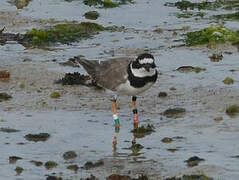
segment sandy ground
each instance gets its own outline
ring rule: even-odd
[[[91,111],[96,112],[106,111],[110,120],[111,114],[111,104],[109,100],[109,96],[105,95],[104,91],[82,86],[64,86],[55,84],[54,81],[64,76],[64,73],[52,71],[53,67],[60,66],[57,62],[24,62],[14,65],[2,67],[0,70],[8,70],[11,75],[10,80],[6,82],[0,82],[1,92],[5,92],[12,95],[12,100],[1,102],[0,111],[16,114],[14,113],[25,111],[34,114],[34,113],[49,112],[53,114],[57,111],[78,112],[78,113]],[[160,130],[160,126],[164,127],[166,125],[174,126],[174,121],[165,119],[161,114],[165,109],[172,107],[183,107],[187,109],[187,117],[203,122],[194,122],[187,125],[188,119],[181,126],[185,125],[184,129],[191,128],[199,132],[204,128],[215,126],[218,122],[213,122],[213,118],[221,116],[226,120],[229,118],[225,115],[225,108],[230,104],[238,103],[239,97],[236,95],[238,91],[226,87],[222,88],[208,88],[200,87],[192,89],[186,89],[182,86],[175,84],[176,90],[169,90],[172,86],[167,75],[160,75],[159,80],[154,87],[139,98],[138,105],[139,113],[151,119],[155,119],[161,118],[161,122],[150,121]],[[203,165],[193,168],[179,168],[174,170],[170,170],[165,167],[165,172],[160,170],[165,166],[159,161],[150,159],[143,161],[135,162],[126,155],[127,158],[120,158],[120,153],[115,157],[101,157],[104,161],[104,165],[92,170],[88,170],[86,174],[90,172],[97,177],[105,177],[113,173],[128,174],[134,177],[139,174],[143,173],[148,174],[151,179],[161,179],[166,176],[171,175],[175,175],[197,173],[203,173],[218,177],[217,175],[226,171],[225,167],[218,166],[213,164]],[[130,113],[130,99],[127,97],[120,97],[119,106],[120,113],[128,116]],[[238,126],[230,126],[226,125],[220,127],[216,131],[236,132],[239,130]],[[168,96],[162,99],[157,96],[161,85],[165,91],[167,89]],[[55,91],[60,93],[61,97],[57,99],[50,98],[50,94]]]

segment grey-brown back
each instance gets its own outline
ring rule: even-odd
[[[75,60],[83,66],[84,68],[88,73],[95,81],[98,85],[104,88],[114,91],[116,91],[117,86],[127,81],[127,68],[132,59],[124,57],[111,59],[104,61],[98,62],[100,61],[91,60],[91,61],[76,57]]]

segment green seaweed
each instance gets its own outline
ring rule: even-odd
[[[84,15],[85,18],[88,19],[95,20],[99,17],[99,13],[96,11],[88,11],[90,12],[86,12]]]
[[[226,114],[230,116],[231,117],[236,117],[238,115],[239,111],[239,105],[232,105],[228,107],[227,106],[226,113]]]
[[[229,0],[231,1],[226,1],[225,0],[223,9],[230,10],[238,10],[239,8],[239,1],[237,0]]]
[[[85,0],[83,1],[85,5],[92,6],[94,6],[102,8],[114,8],[119,6],[122,5],[129,3],[133,3],[133,1],[131,0],[113,0],[115,1],[109,0]]]
[[[0,93],[0,102],[11,99],[12,97],[12,96],[6,93]]]
[[[74,164],[75,165],[71,165],[67,166],[67,169],[77,172],[79,168],[78,165]]]
[[[132,150],[133,154],[137,154],[140,150],[144,148],[145,147],[140,144],[132,144],[132,146],[128,149]]]
[[[123,32],[126,28],[123,26],[119,26],[111,25],[113,26],[109,26],[105,27],[106,32],[107,31],[114,32]]]
[[[229,85],[234,83],[234,80],[231,78],[230,77],[226,77],[223,81],[223,83]]]
[[[216,8],[222,7],[223,3],[222,1],[218,1],[212,2],[206,1],[194,3],[186,0],[181,0],[183,1],[179,1],[175,3],[165,3],[165,6],[169,6],[176,7],[181,10],[186,10],[190,9],[192,10],[196,9],[201,10],[216,10]]]
[[[54,91],[54,92],[51,93],[50,96],[52,99],[56,99],[61,97],[61,96],[59,92]]]
[[[192,174],[194,175],[184,175],[181,177],[175,177],[167,178],[164,180],[212,180],[214,179],[203,174],[196,175]]]
[[[203,18],[205,15],[205,13],[201,12],[195,12],[197,13],[193,12],[185,11],[183,13],[179,13],[176,15],[178,19],[179,18],[186,18],[199,17]]]
[[[191,46],[207,44],[211,43],[220,44],[227,42],[238,42],[239,40],[239,31],[234,31],[229,29],[222,25],[218,26],[212,25],[210,27],[197,31],[187,33],[185,41],[187,46]]]
[[[44,166],[45,166],[46,169],[52,169],[56,167],[57,167],[57,163],[53,161],[47,161]]]
[[[168,137],[164,137],[161,141],[164,143],[170,143],[174,140],[172,138]]]
[[[187,66],[182,66],[176,69],[176,70],[180,72],[193,72],[198,73],[202,71],[205,71],[207,69],[199,67]]]
[[[121,32],[125,30],[125,26],[111,26],[105,27],[101,25],[96,23],[86,22],[81,22],[83,23],[78,23],[60,24],[50,27],[46,29],[37,29],[33,28],[33,29],[28,31],[26,34],[22,35],[23,37],[18,40],[17,41],[22,44],[28,46],[48,46],[56,43],[67,44],[85,39],[90,38],[94,35],[97,34],[102,31],[119,32]]]
[[[60,43],[65,44],[73,42],[92,37],[92,35],[104,30],[104,26],[95,23],[87,22],[83,22],[79,24],[74,23],[68,24],[59,24],[45,30],[38,30],[34,28],[34,29],[30,30],[24,35],[24,39],[28,39],[29,43],[31,44],[39,46],[44,45],[50,45],[51,43],[55,43],[59,42]]]
[[[239,20],[239,12],[236,12],[234,13],[223,14],[217,15],[212,16],[212,18],[219,19],[227,20],[231,20],[232,22],[232,20],[237,21]]]
[[[193,10],[197,9],[198,11],[205,10],[216,10],[219,8],[229,10],[238,10],[239,8],[239,1],[237,0],[229,0],[231,1],[219,0],[211,1],[205,0],[201,2],[191,2],[186,0],[182,0],[175,3],[167,2],[166,1],[165,6],[175,7],[179,9],[185,13],[185,11],[189,10]]]
[[[73,159],[77,157],[77,154],[73,151],[68,151],[63,154],[63,158],[66,160]]]
[[[46,133],[40,133],[38,134],[26,134],[28,135],[24,136],[26,140],[27,139],[28,141],[32,141],[36,142],[41,141],[45,141],[49,139],[50,138],[50,134]]]
[[[102,160],[98,160],[98,161],[94,163],[90,161],[87,161],[82,168],[88,170],[94,168],[99,167],[104,165],[104,161]]]
[[[168,118],[174,118],[174,119],[178,118],[182,118],[184,117],[186,113],[186,109],[178,107],[174,108],[169,108],[163,112],[163,115],[167,117]],[[173,90],[172,88],[169,89]]]
[[[136,138],[141,138],[147,136],[145,135],[150,135],[153,131],[154,133],[154,126],[149,124],[145,126],[143,125],[137,128],[135,128],[131,131],[134,135]]]

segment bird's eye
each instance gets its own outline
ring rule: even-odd
[[[154,62],[151,67],[154,68],[156,68],[156,66]]]

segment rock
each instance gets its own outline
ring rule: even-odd
[[[148,124],[148,125],[145,126],[143,125],[139,127],[133,129],[131,132],[135,134],[133,135],[137,138],[141,138],[147,136],[145,135],[150,135],[153,131],[154,133],[154,129],[153,125]]]
[[[236,117],[238,115],[239,111],[239,105],[232,105],[228,107],[227,106],[226,113],[226,114],[230,116],[231,117]]]
[[[216,121],[220,121],[223,120],[223,117],[220,116],[213,119]]]
[[[90,177],[89,177],[83,180],[99,180],[99,179],[95,177],[95,176],[91,174]]]
[[[176,148],[168,148],[167,150],[171,152],[175,152],[179,150]]]
[[[231,85],[229,84],[233,84],[234,80],[232,78],[228,77],[223,80],[224,84]]]
[[[86,19],[95,20],[99,17],[99,13],[96,11],[88,11],[90,12],[86,12],[84,15],[84,16]]]
[[[49,176],[45,179],[48,180],[64,180],[60,177],[52,176]]]
[[[132,145],[129,149],[132,150],[132,151],[134,154],[139,152],[140,150],[144,148],[145,147],[140,144],[135,144],[137,143],[133,144]]]
[[[223,58],[222,52],[218,52],[220,53],[214,53],[210,56],[209,57],[212,62],[218,62],[222,60]]]
[[[66,160],[73,159],[77,157],[77,154],[73,151],[68,151],[63,154],[63,158]]]
[[[20,130],[18,130],[11,128],[5,128],[4,127],[0,128],[0,130],[1,132],[10,133],[20,132]]]
[[[67,169],[77,172],[79,168],[78,165],[71,165],[67,166]]]
[[[22,82],[20,82],[19,84],[18,82],[18,86],[23,89],[24,87],[25,89],[25,84]]]
[[[170,89],[171,91],[175,91],[177,89],[175,87],[171,87]]]
[[[159,34],[163,33],[163,30],[160,28],[158,28],[154,30],[153,31]]]
[[[15,169],[15,170],[17,174],[17,175],[21,175],[21,173],[22,173],[24,169],[21,167],[17,166]]]
[[[108,178],[107,176],[107,180],[131,180],[131,178],[129,176],[116,174],[114,174],[110,175]]]
[[[8,93],[0,93],[0,102],[8,100],[12,98],[12,96],[7,94]]]
[[[15,164],[17,161],[23,159],[21,157],[15,156],[10,156],[9,159],[9,163],[11,164]]]
[[[187,165],[190,167],[196,166],[202,161],[203,161],[205,160],[196,156],[192,156],[194,157],[191,157],[187,160],[183,162],[187,162]]]
[[[37,166],[38,167],[43,165],[44,164],[40,161],[37,161],[33,160],[29,162],[33,163],[36,167]]]
[[[18,9],[22,9],[26,6],[28,5],[31,0],[15,0],[15,2],[14,3],[17,8]]]
[[[60,93],[55,91],[56,92],[52,92],[50,95],[51,98],[56,99],[61,97]]]
[[[186,112],[187,111],[183,108],[170,108],[166,110],[163,112],[163,115],[167,117],[168,118],[181,118],[185,116]]]
[[[198,73],[202,71],[205,71],[207,69],[199,67],[187,66],[182,66],[176,69],[176,70],[180,72],[193,72]]]
[[[235,158],[239,159],[239,155],[234,155],[236,156],[231,156],[231,158]]]
[[[165,143],[170,143],[174,140],[173,139],[168,137],[164,137],[161,141]]]
[[[9,79],[10,78],[10,74],[9,71],[3,70],[4,71],[0,71],[0,80],[4,81]]]
[[[166,180],[212,180],[214,179],[206,176],[207,175],[201,174],[202,175],[198,174],[197,175],[191,174],[193,175],[184,175],[181,177],[172,177],[164,179]]]
[[[40,133],[38,134],[28,134],[24,137],[29,141],[33,141],[36,142],[40,141],[44,141],[48,140],[48,139],[50,136],[50,134],[46,133]]]
[[[44,165],[46,169],[52,169],[56,167],[57,167],[57,163],[53,161],[47,161]]]
[[[167,93],[165,92],[159,92],[158,97],[162,98],[160,97],[164,98],[162,97],[167,97]]]
[[[103,160],[100,160],[94,163],[90,161],[87,161],[84,166],[83,169],[87,169],[86,170],[98,167],[104,165],[104,164]]]

